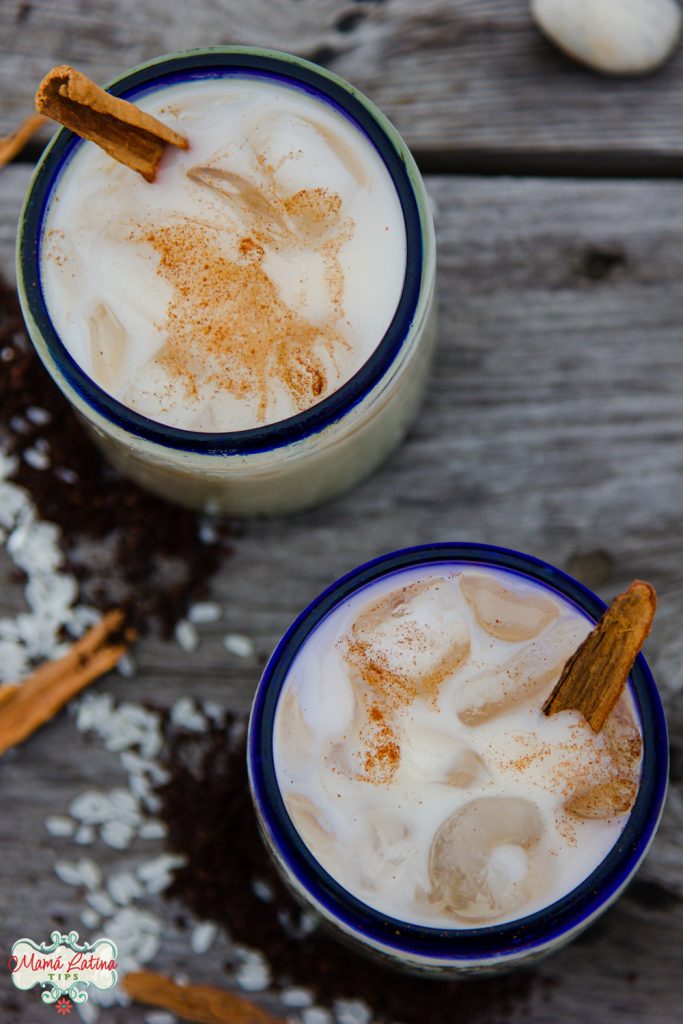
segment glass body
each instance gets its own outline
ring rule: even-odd
[[[64,128],[56,135],[37,166],[20,219],[17,252],[17,276],[20,298],[30,337],[45,366],[108,458],[128,477],[165,498],[197,508],[239,516],[284,514],[312,506],[343,492],[372,472],[402,439],[416,415],[424,393],[435,336],[434,286],[435,250],[432,216],[421,176],[405,143],[380,111],[348,83],[314,64],[286,54],[254,48],[222,47],[165,56],[130,71],[110,85],[110,92],[131,100],[155,88],[189,80],[234,75],[266,78],[301,88],[343,112],[359,127],[381,156],[397,190],[406,226],[407,258],[402,294],[394,318],[372,355],[355,375],[317,405],[293,417],[254,429],[217,433],[205,433],[168,427],[132,411],[102,390],[76,363],[57,334],[48,314],[41,284],[41,244],[47,208],[59,185],[60,175],[78,147],[86,144]],[[382,301],[368,282],[368,301]]]
[[[322,620],[364,586],[385,576],[409,568],[440,565],[452,569],[462,565],[507,569],[564,598],[596,622],[605,608],[602,601],[574,579],[531,556],[486,545],[453,543],[428,545],[392,553],[358,568],[332,585],[309,605],[285,634],[266,667],[253,703],[248,740],[248,767],[253,798],[262,836],[282,875],[294,894],[331,926],[339,938],[364,952],[409,971],[445,976],[494,972],[533,962],[570,941],[615,901],[635,873],[653,838],[662,813],[668,776],[668,743],[663,710],[656,686],[644,658],[639,654],[628,682],[643,737],[642,771],[638,795],[621,834],[603,861],[575,889],[538,912],[504,924],[471,928],[430,928],[386,917],[351,895],[323,869],[306,847],[287,814],[277,782],[273,753],[273,729],[279,697],[294,657]]]

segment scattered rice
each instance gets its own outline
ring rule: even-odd
[[[53,836],[58,837],[68,837],[72,835],[74,831],[75,825],[72,819],[66,816],[58,815],[50,815],[45,820],[45,826],[48,833]]]
[[[188,652],[194,651],[199,646],[199,634],[195,626],[186,619],[181,619],[176,624],[174,631],[175,640],[182,649]]]
[[[196,625],[200,625],[213,623],[219,620],[223,614],[221,606],[214,602],[197,602],[189,607],[187,617],[190,623]]]
[[[26,419],[18,415],[14,415],[10,420],[10,428],[15,432],[21,434],[26,434],[30,431],[30,427]]]
[[[116,850],[123,850],[128,848],[135,836],[135,830],[129,825],[122,821],[108,821],[102,825],[100,833],[101,837],[105,844]]]
[[[86,900],[91,908],[103,917],[107,917],[111,915],[115,912],[115,906],[109,895],[102,890],[97,891],[86,894]]]
[[[284,1006],[288,1008],[297,1009],[307,1007],[312,1005],[314,1000],[313,994],[310,990],[303,987],[292,987],[282,991],[281,996],[281,1000]]]
[[[62,860],[55,861],[54,871],[58,878],[66,884],[72,886],[82,886],[88,889],[96,889],[101,880],[101,873],[99,867],[90,858],[83,858],[76,863]]]
[[[28,420],[35,425],[40,426],[44,426],[51,422],[52,417],[48,410],[36,406],[31,406],[27,408],[25,415]]]
[[[204,732],[207,726],[207,722],[204,716],[197,708],[195,701],[189,697],[181,697],[173,704],[170,714],[170,719],[173,725],[179,728],[184,728],[196,732]]]
[[[236,951],[243,960],[235,974],[235,982],[246,991],[253,992],[266,990],[270,984],[271,978],[270,966],[260,952],[237,946]]]
[[[142,839],[151,840],[164,839],[167,835],[168,831],[164,822],[154,819],[150,819],[142,824],[138,832],[138,837]]]
[[[202,703],[202,709],[204,713],[210,720],[219,725],[222,725],[225,719],[225,710],[216,701],[207,700]]]
[[[238,633],[227,633],[223,639],[223,644],[226,650],[231,653],[240,658],[249,658],[253,656],[255,652],[255,647],[254,642],[251,638],[244,634]]]
[[[334,1001],[333,1008],[334,1014],[337,1024],[370,1024],[372,1017],[372,1013],[369,1007],[365,1003],[360,1000],[344,999],[339,999]]]
[[[67,467],[56,467],[54,471],[55,473],[61,480],[69,485],[72,485],[78,482],[78,476],[74,471]]]
[[[148,893],[156,894],[161,892],[169,886],[173,879],[172,873],[174,869],[186,865],[186,858],[180,855],[164,853],[138,866],[136,873],[138,877],[143,883]]]
[[[42,471],[48,469],[51,464],[49,456],[45,453],[34,447],[25,449],[23,453],[23,458],[28,465],[37,470]]]
[[[126,906],[143,895],[144,890],[140,882],[131,871],[123,871],[110,875],[107,881],[107,887],[109,894],[114,902],[122,906]]]
[[[252,888],[255,894],[262,902],[269,903],[273,902],[275,898],[275,893],[269,883],[259,879],[254,879],[252,882]]]
[[[218,541],[219,537],[218,531],[215,524],[209,520],[205,519],[200,524],[198,531],[198,536],[201,542],[208,545],[216,543]]]
[[[137,673],[137,668],[135,660],[130,654],[126,653],[119,658],[116,668],[119,674],[125,678],[133,678]]]
[[[72,801],[69,807],[69,811],[72,817],[86,824],[101,824],[111,819],[112,815],[112,807],[111,802],[105,793],[97,790],[86,790]]]
[[[198,955],[202,955],[208,952],[212,946],[216,938],[218,930],[216,925],[212,922],[202,922],[193,929],[190,939],[190,945],[193,952]]]
[[[95,841],[96,835],[95,829],[90,825],[81,825],[74,836],[75,843],[82,846],[85,845],[90,845]]]
[[[301,1015],[302,1024],[332,1024],[333,1017],[330,1011],[322,1007],[316,1006],[311,1006],[303,1009]]]
[[[101,920],[100,914],[90,907],[86,907],[81,911],[80,918],[81,922],[88,928],[96,928],[99,924]]]

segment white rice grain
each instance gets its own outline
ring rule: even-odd
[[[318,1006],[312,1006],[304,1009],[301,1014],[302,1024],[332,1024],[333,1018],[329,1010]]]
[[[59,815],[50,815],[45,820],[45,826],[48,833],[53,836],[58,837],[68,837],[73,835],[75,825],[73,820],[67,816]]]
[[[85,907],[80,914],[80,920],[85,926],[91,929],[96,928],[100,924],[101,918],[100,914],[91,907]]]
[[[216,938],[218,929],[215,923],[211,922],[202,922],[194,928],[190,937],[190,945],[193,952],[198,955],[202,955],[208,952],[212,946]]]
[[[49,411],[37,406],[29,406],[26,410],[25,415],[28,420],[35,425],[40,426],[44,426],[51,422],[52,417]]]
[[[192,698],[186,697],[180,697],[173,705],[171,709],[170,716],[171,723],[178,728],[184,728],[196,732],[205,732],[207,727],[207,722],[203,714],[198,710],[195,702]]]
[[[190,623],[196,625],[201,625],[213,623],[219,620],[222,616],[223,612],[221,606],[214,602],[205,601],[203,602],[197,602],[189,607],[187,617]]]
[[[223,644],[226,650],[238,657],[244,659],[252,657],[255,652],[255,647],[254,642],[251,638],[244,634],[235,632],[226,634],[223,638]]]
[[[311,1006],[313,1002],[313,995],[311,991],[303,987],[292,987],[284,990],[281,994],[281,1001],[285,1007],[293,1009],[300,1009],[306,1007]]]
[[[181,619],[176,624],[174,630],[174,637],[179,646],[185,651],[192,652],[199,646],[199,634],[195,626],[186,619]]]
[[[168,830],[164,822],[155,819],[151,819],[143,822],[138,832],[139,839],[154,840],[164,839],[167,836]]]
[[[122,821],[108,821],[101,826],[100,833],[101,837],[105,844],[116,850],[123,850],[128,848],[135,836],[135,830],[129,825]]]
[[[74,842],[79,845],[84,846],[93,844],[96,837],[96,833],[94,827],[90,825],[81,825],[78,829],[74,837]]]
[[[334,1001],[333,1006],[333,1011],[337,1024],[370,1024],[372,1017],[372,1013],[369,1007],[365,1003],[360,1000],[346,999],[339,999]]]

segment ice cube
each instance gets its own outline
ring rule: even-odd
[[[233,171],[221,167],[205,166],[196,166],[187,170],[187,177],[194,182],[224,196],[230,204],[233,211],[247,228],[257,233],[259,237],[272,241],[285,239],[289,233],[281,212],[276,205],[277,198],[267,194],[267,188],[260,188],[245,177]]]
[[[315,119],[295,115],[284,115],[280,112],[262,117],[250,130],[250,141],[257,163],[271,173],[277,189],[283,197],[289,197],[303,189],[324,189],[350,199],[358,186],[363,187],[367,184],[367,177],[362,164],[339,132],[331,131]]]
[[[460,787],[470,786],[482,781],[487,776],[487,769],[478,754],[462,740],[442,731],[430,727],[413,725],[408,729],[402,747],[402,753],[406,756],[405,769],[420,780],[429,781]]]
[[[306,845],[318,860],[328,860],[337,845],[336,840],[329,821],[323,812],[312,799],[301,793],[292,792],[284,795],[284,801],[286,809],[295,827]]]
[[[543,885],[543,859],[539,855],[544,828],[542,818],[535,804],[527,799],[507,797],[484,797],[472,801],[451,814],[439,827],[431,845],[429,858],[430,898],[432,903],[447,914],[475,922],[483,922],[510,913],[527,901],[534,890]]]
[[[356,884],[364,891],[377,893],[390,889],[403,876],[410,854],[414,852],[414,840],[410,829],[406,822],[396,813],[384,810],[369,810],[357,816],[365,835],[356,848],[355,867],[357,873]]]
[[[634,803],[637,792],[637,783],[632,779],[621,775],[578,790],[565,805],[566,810],[577,817],[591,819],[606,819],[627,813]]]
[[[87,316],[87,325],[90,341],[91,368],[93,376],[99,385],[108,390],[114,389],[120,385],[128,340],[126,330],[108,305],[103,302],[99,302],[92,307]]]
[[[300,701],[291,687],[286,690],[279,703],[276,724],[276,744],[285,771],[295,776],[305,770],[315,751],[315,737],[313,731],[304,716]]]
[[[537,695],[555,684],[567,659],[572,655],[589,630],[589,623],[578,623],[573,619],[560,619],[546,630],[542,636],[526,645],[501,665],[480,671],[466,680],[458,690],[456,698],[456,712],[464,724],[471,726],[476,726],[499,714],[508,711],[514,705]]]
[[[385,697],[402,698],[404,702],[419,696],[434,698],[443,681],[464,663],[469,654],[470,644],[468,628],[460,609],[458,595],[453,583],[449,579],[437,578],[420,581],[395,590],[367,606],[355,621],[345,643],[345,657],[350,665],[358,671],[365,683]]]
[[[354,752],[348,742],[340,741],[331,743],[329,748],[323,755],[323,760],[325,765],[333,774],[334,778],[333,783],[341,777],[345,779],[355,779],[357,775],[357,770],[354,766],[353,762]]]
[[[489,576],[481,574],[473,574],[462,577],[460,589],[474,612],[477,622],[486,633],[499,639],[514,642],[529,640],[541,633],[559,614],[558,606],[546,595],[531,589],[516,590]]]
[[[285,200],[284,207],[293,226],[302,241],[319,245],[333,233],[339,230],[341,219],[341,198],[338,194],[318,187],[301,189]]]

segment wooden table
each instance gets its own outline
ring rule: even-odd
[[[661,596],[658,617],[646,651],[666,701],[672,739],[672,784],[662,827],[633,887],[585,939],[542,964],[530,994],[504,1017],[511,1021],[669,1024],[681,1018],[683,929],[683,186],[676,178],[682,165],[683,47],[664,70],[642,81],[613,81],[594,76],[555,52],[532,28],[524,0],[249,0],[199,0],[190,6],[177,0],[2,0],[0,11],[0,135],[30,112],[33,88],[48,66],[69,61],[102,83],[132,64],[166,51],[210,43],[249,43],[286,48],[318,60],[355,82],[392,117],[421,162],[437,209],[441,328],[437,362],[426,407],[407,443],[370,482],[325,508],[284,521],[249,523],[215,581],[214,596],[227,609],[223,622],[204,630],[202,646],[191,655],[153,637],[137,644],[138,677],[129,681],[113,676],[97,687],[165,706],[189,690],[246,713],[264,659],[295,614],[325,585],[357,564],[389,549],[433,540],[476,539],[529,551],[575,573],[607,600],[637,575],[653,582]],[[115,785],[117,760],[79,735],[64,713],[2,764],[0,949],[22,935],[46,937],[57,918],[74,922],[79,900],[53,876],[54,844],[43,828],[46,814],[61,811],[86,785]],[[38,146],[0,175],[0,271],[12,277],[15,222]],[[220,638],[228,629],[244,632],[256,640],[257,656],[244,661],[225,653]],[[12,990],[0,999],[2,1022],[33,1021],[34,1005]],[[153,966],[172,971],[185,959],[181,939],[171,936]],[[2,610],[17,609],[20,596],[1,554]],[[209,953],[200,964],[201,979],[222,983],[220,958]],[[140,1024],[142,1009],[105,1011],[105,1021]],[[494,1004],[482,1013],[481,1024],[500,1024]],[[113,864],[116,852],[97,849],[94,856]]]

